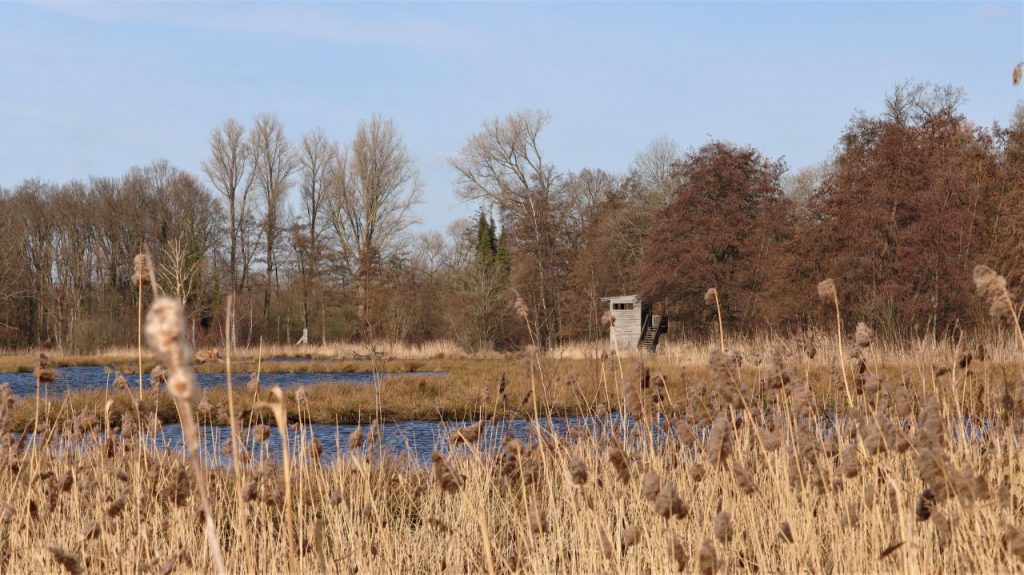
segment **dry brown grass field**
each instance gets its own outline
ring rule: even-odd
[[[132,382],[101,391],[18,399],[6,392],[0,406],[6,431],[0,471],[4,521],[0,525],[0,562],[8,572],[134,573],[248,572],[269,573],[712,573],[1021,572],[1024,567],[1024,453],[1020,448],[1024,407],[1020,331],[982,341],[881,344],[865,325],[844,336],[823,333],[803,338],[669,344],[656,355],[607,353],[600,343],[510,355],[471,356],[447,344],[416,349],[393,346],[388,351],[331,349],[264,349],[256,358],[291,354],[309,359],[280,369],[338,369],[342,364],[381,371],[437,368],[447,376],[385,379],[381,385],[326,384],[285,391],[235,382],[234,388],[198,392],[190,378],[193,359],[204,358],[199,369],[228,369],[230,360],[253,362],[252,351],[189,352],[174,302],[162,299],[150,311],[145,332],[159,362],[170,370],[164,387],[139,391]],[[382,449],[372,423],[336,440],[342,455],[329,460],[307,426],[315,421],[369,421],[374,418],[469,420],[439,436],[430,462]],[[189,453],[155,449],[153,419],[181,422]],[[200,458],[196,446],[210,424],[231,425],[223,434],[228,465]],[[40,388],[53,379],[53,366],[85,363],[87,358],[34,357]],[[496,423],[525,418],[529,439],[487,437]],[[261,447],[269,426],[298,441],[298,449],[270,452]],[[132,364],[131,349],[106,354],[103,363]],[[563,415],[577,416],[567,433],[556,433],[551,422]],[[994,304],[1010,295],[979,289]],[[25,360],[24,355],[8,355],[8,366]]]

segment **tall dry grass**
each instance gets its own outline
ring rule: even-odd
[[[746,411],[738,407],[751,382],[744,376],[737,387],[727,365],[711,395],[666,399],[657,385],[632,374],[618,395],[640,421],[660,421],[660,427],[580,426],[563,438],[547,432],[542,417],[539,438],[507,441],[496,450],[481,449],[472,430],[452,430],[456,445],[429,467],[385,456],[363,438],[337,462],[321,462],[303,425],[292,430],[307,442],[288,463],[245,451],[239,470],[207,466],[211,503],[229,571],[242,572],[254,563],[264,572],[478,572],[571,573],[704,572],[1008,572],[1021,570],[1022,466],[1019,418],[1024,399],[1016,396],[1002,406],[982,437],[970,437],[949,394],[937,396],[923,386],[882,385],[834,429],[822,422],[822,410],[805,391],[806,381],[782,371],[775,390],[773,409]],[[80,441],[75,449],[14,443],[5,449],[0,481],[10,505],[0,556],[12,572],[56,571],[60,557],[70,557],[86,572],[128,571],[189,572],[212,570],[213,564],[196,508],[197,490],[181,454],[151,452],[147,465],[137,455],[144,447],[136,434],[106,441],[84,420],[60,437]],[[242,491],[247,522],[238,524],[236,490]],[[243,433],[259,435],[257,428],[243,426]],[[242,528],[251,543],[242,547]]]
[[[102,419],[65,401],[58,407],[75,415],[55,420],[44,410],[40,437],[9,433],[0,450],[0,488],[6,496],[0,528],[0,563],[10,572],[205,572],[215,569],[219,549],[227,571],[362,573],[510,573],[955,572],[1006,573],[1024,570],[1024,452],[1020,448],[1024,407],[1021,351],[993,352],[986,341],[882,348],[867,326],[857,326],[851,338],[831,334],[797,340],[765,339],[742,348],[723,334],[708,344],[670,344],[660,356],[587,354],[574,378],[559,372],[560,350],[547,354],[533,349],[509,365],[525,374],[516,389],[504,378],[477,383],[474,420],[441,436],[429,464],[382,451],[375,426],[334,440],[344,456],[324,462],[322,444],[306,427],[320,399],[310,392],[246,389],[251,405],[272,410],[273,420],[251,411],[239,413],[231,466],[194,465],[197,458],[153,449],[152,430],[134,429],[131,416],[112,423],[108,404]],[[487,429],[512,413],[529,418],[529,438],[507,437],[490,446]],[[583,416],[566,434],[555,434],[550,421],[565,398],[573,398]],[[997,281],[980,290],[1005,322],[1020,312]],[[298,439],[296,449],[273,456],[265,450],[269,422]],[[0,422],[8,425],[14,399],[0,388]],[[368,391],[379,414],[390,389]],[[194,394],[199,414],[220,408]],[[682,372],[674,386],[664,374]],[[609,419],[610,411],[630,418]]]

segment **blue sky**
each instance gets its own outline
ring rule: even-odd
[[[684,149],[714,138],[755,145],[771,157],[784,156],[792,170],[826,159],[854,111],[879,112],[885,93],[901,80],[954,84],[967,90],[966,114],[977,123],[1006,122],[1024,91],[1010,84],[1011,68],[1024,57],[1024,3],[797,3],[676,3],[468,3],[358,4],[188,3],[182,4],[0,3],[0,186],[11,187],[31,176],[54,181],[122,173],[129,167],[161,158],[198,173],[211,128],[230,116],[247,123],[257,112],[277,113],[292,139],[319,125],[340,142],[349,140],[359,120],[377,113],[394,118],[421,170],[425,200],[419,211],[425,229],[443,230],[451,220],[474,211],[455,197],[446,161],[486,119],[524,108],[546,109],[553,118],[541,141],[550,159],[565,170],[593,167],[624,172],[635,153],[656,136],[670,136]]]

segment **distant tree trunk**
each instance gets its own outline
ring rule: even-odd
[[[285,136],[283,126],[276,116],[264,114],[256,117],[248,142],[253,154],[253,169],[256,184],[261,193],[265,209],[263,227],[265,246],[265,261],[266,281],[264,285],[263,312],[264,323],[269,317],[272,283],[276,268],[275,254],[280,228],[280,212],[285,196],[290,185],[289,179],[295,169],[295,161],[290,144]]]

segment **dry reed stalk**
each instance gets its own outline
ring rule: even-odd
[[[985,265],[979,264],[973,269],[973,280],[976,287],[977,294],[986,300],[990,305],[990,315],[994,318],[1001,320],[1012,325],[1020,345],[1024,348],[1024,334],[1021,329],[1019,317],[1020,311],[1016,307],[1012,297],[1007,287],[1007,283],[1004,277]]]
[[[852,408],[854,404],[846,372],[845,361],[843,350],[842,319],[838,299],[838,293],[834,281],[830,278],[820,281],[817,287],[817,292],[820,299],[826,303],[831,303],[834,307],[836,318],[837,340],[837,349],[839,361],[839,366],[849,407]]]
[[[200,494],[201,508],[205,521],[207,541],[217,572],[223,574],[226,570],[212,513],[207,485],[201,464],[199,434],[190,408],[195,385],[190,365],[191,351],[185,340],[185,328],[182,304],[177,299],[161,296],[154,300],[147,315],[145,329],[148,343],[168,367],[169,375],[167,389],[175,401],[186,440],[190,462]]]
[[[144,253],[140,253],[135,256],[134,263],[134,272],[132,280],[137,289],[137,360],[139,395],[139,400],[142,401],[143,395],[143,373],[142,366],[143,358],[142,337],[143,339],[142,326],[143,288],[150,283],[149,276],[150,264],[148,260],[148,256]]]
[[[234,299],[233,294],[228,294],[226,305],[225,342],[225,371],[228,405],[228,417],[230,425],[230,449],[235,480],[236,508],[238,525],[243,526],[247,525],[247,511],[242,490],[243,478],[239,455],[239,449],[240,435],[234,409],[232,370],[232,357],[234,337]],[[241,533],[243,555],[246,559],[248,571],[255,567],[251,560],[252,556],[248,551],[250,546],[248,529],[242,528]]]
[[[725,352],[724,337],[724,327],[718,290],[714,287],[711,287],[705,292],[704,301],[706,305],[714,305],[716,309],[716,314],[720,338],[720,351]]]
[[[271,390],[272,401],[266,402],[259,402],[255,406],[270,408],[275,418],[281,439],[285,486],[284,487],[284,536],[286,540],[289,552],[288,561],[290,571],[294,573],[298,572],[298,566],[296,562],[293,519],[291,500],[291,476],[290,443],[288,437],[288,427],[284,401],[284,395],[280,386],[274,386]]]

